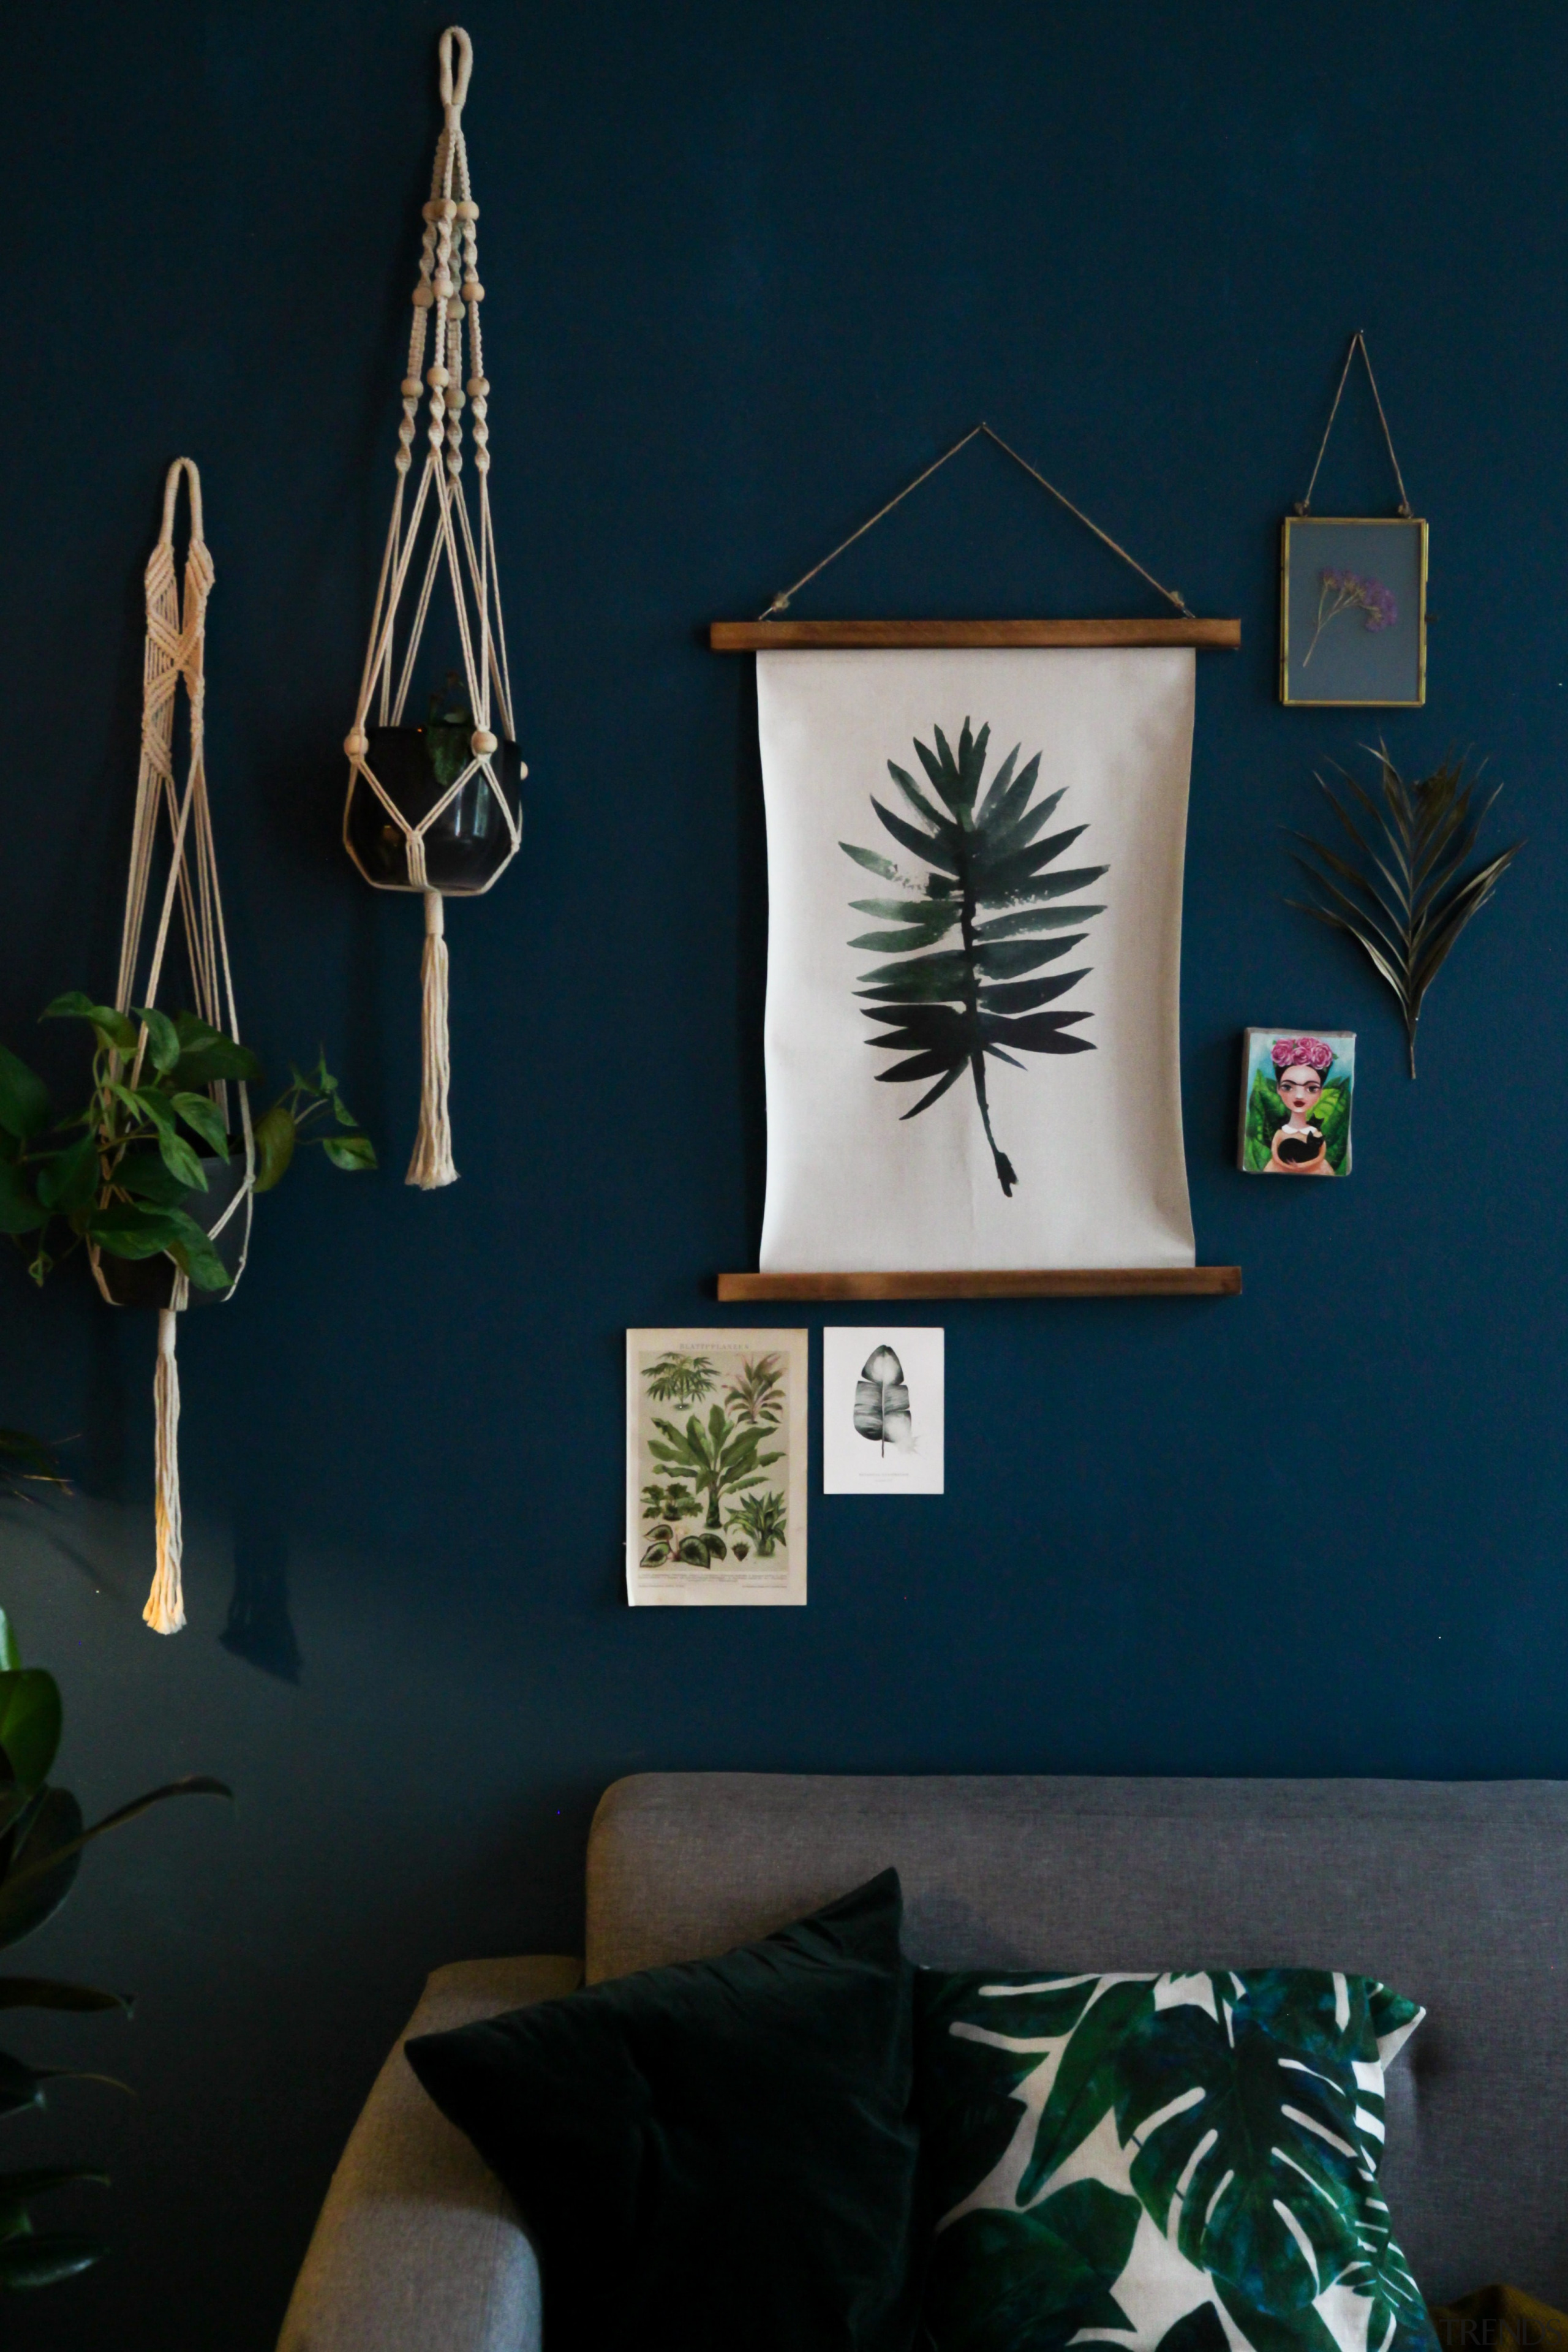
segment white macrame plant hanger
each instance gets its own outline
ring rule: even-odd
[[[478,277],[477,222],[461,118],[470,79],[473,47],[465,30],[453,26],[439,41],[439,89],[444,109],[424,230],[395,462],[397,479],[354,723],[344,742],[350,767],[343,827],[344,846],[373,887],[423,890],[426,929],[422,962],[423,1077],[419,1127],[405,1181],[428,1191],[456,1181],[449,1113],[448,968],[441,891],[426,882],[424,837],[476,774],[482,774],[510,835],[510,849],[496,874],[468,896],[488,890],[521,845],[521,824],[501,788],[493,761],[500,742],[491,718],[510,742],[515,736],[489,488],[488,380],[484,374],[479,313],[484,289]],[[416,825],[395,804],[368,763],[370,724],[400,726],[433,594],[444,567],[453,594],[473,726],[470,761]],[[408,880],[388,882],[367,874],[353,845],[348,826],[356,786],[362,779],[405,839]],[[427,509],[434,528],[400,667],[395,668],[395,630]],[[428,389],[427,455],[406,520],[405,494],[422,394]],[[477,533],[471,521],[461,479],[465,391],[479,481]],[[463,362],[465,322],[471,364],[465,383]],[[460,238],[460,286],[453,282]],[[425,369],[427,338],[434,343],[431,365]]]
[[[178,905],[196,1016],[239,1042],[205,765],[205,624],[215,569],[204,538],[201,483],[195,461],[178,457],[167,472],[161,532],[146,564],[143,698],[138,782],[115,1004],[119,1012],[156,1005],[174,912]],[[185,1622],[182,1575],[183,1533],[177,1443],[180,1400],[176,1351],[177,1316],[189,1303],[188,1279],[175,1266],[169,1305],[160,1309],[154,1388],[156,1568],[143,1618],[157,1633],[175,1633]],[[245,1269],[256,1165],[248,1093],[242,1080],[234,1084],[244,1150],[244,1180],[209,1230],[215,1237],[237,1218],[241,1244],[228,1298]],[[143,983],[138,985],[162,818],[168,820],[169,863]],[[188,480],[191,520],[182,600],[174,550],[174,518],[182,472]],[[174,777],[175,706],[182,685],[189,704],[189,759],[183,791]],[[143,1025],[127,1076],[137,1084],[149,1043]],[[100,1252],[89,1253],[99,1290],[114,1305]],[[228,1126],[229,1087],[219,1081],[208,1090]],[[200,1217],[200,1195],[190,1205]]]

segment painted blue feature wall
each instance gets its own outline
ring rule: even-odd
[[[5,2316],[24,2347],[264,2352],[358,2101],[429,1966],[466,1953],[576,1946],[584,1831],[605,1784],[643,1768],[1566,1775],[1563,1422],[1564,464],[1566,17],[1547,5],[1116,5],[802,0],[793,7],[467,5],[499,519],[531,791],[524,856],[489,899],[451,912],[458,1187],[428,1198],[403,1187],[417,1087],[418,906],[370,894],[338,848],[342,759],[385,517],[440,16],[406,0],[167,0],[157,10],[69,0],[0,29],[10,281],[0,841],[0,1033],[64,1075],[67,1040],[31,1024],[57,990],[110,987],[134,773],[142,569],[169,457],[199,458],[218,574],[210,634],[213,783],[245,1029],[274,1071],[323,1045],[386,1159],[379,1180],[303,1167],[262,1204],[243,1291],[182,1336],[191,1630],[160,1643],[139,1622],[151,1549],[151,1325],[102,1308],[73,1266],[41,1297],[0,1256],[0,1420],[68,1439],[80,1496],[52,1515],[0,1512],[0,1600],[67,1689],[66,1777],[96,1809],[180,1769],[226,1774],[239,1802],[155,1817],[100,1851],[28,1962],[136,1989],[137,2021],[34,2028],[30,2043],[127,2076],[136,2099],[68,2085],[50,2121],[6,2124],[4,2158],[107,2149],[117,2252],[95,2275]],[[712,1320],[715,1270],[755,1263],[764,1142],[760,1035],[767,901],[751,677],[703,647],[710,617],[751,612],[984,415],[1206,614],[1241,614],[1242,653],[1202,656],[1184,928],[1184,1097],[1200,1255],[1246,1266],[1240,1302],[952,1306],[946,1497],[879,1504],[813,1497],[807,1611],[628,1613],[620,1583],[623,1327]],[[1278,522],[1306,482],[1348,334],[1365,325],[1413,499],[1432,525],[1430,707],[1384,722],[1402,762],[1473,743],[1508,785],[1495,833],[1531,845],[1433,992],[1412,1087],[1392,1005],[1351,948],[1289,910],[1286,828],[1314,821],[1313,766],[1358,757],[1377,715],[1282,710],[1275,698]],[[973,448],[800,600],[805,614],[1150,612],[1150,594],[991,449]],[[1344,1187],[1270,1186],[1233,1172],[1239,1031],[1269,1021],[1360,1033],[1355,1175]],[[1352,387],[1317,510],[1392,504],[1371,402]]]

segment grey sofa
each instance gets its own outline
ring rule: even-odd
[[[1568,2038],[1555,2003],[1568,1987],[1568,1784],[1046,1778],[844,1778],[658,1773],[619,1781],[605,1793],[592,1827],[587,1859],[586,1976],[590,1981],[730,1948],[803,1915],[893,1864],[903,1876],[909,1953],[921,1964],[1094,1969],[1296,1963],[1377,1975],[1426,2005],[1430,2015],[1390,2074],[1385,2187],[1396,2230],[1429,2300],[1444,2301],[1498,2278],[1568,2306]],[[331,2185],[284,2325],[279,2352],[529,2352],[540,2343],[540,2285],[532,2247],[507,2200],[467,2142],[427,2101],[397,2046],[374,2088]],[[526,1958],[462,1963],[434,1973],[408,2030],[420,2033],[570,1990],[584,1972],[574,1959]]]

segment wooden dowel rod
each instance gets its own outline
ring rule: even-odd
[[[710,625],[710,649],[721,652],[816,648],[933,648],[1184,646],[1237,649],[1242,639],[1239,619],[1152,619],[947,620],[816,620],[760,622],[716,621]]]
[[[724,1303],[766,1300],[819,1301],[976,1297],[1048,1297],[1162,1296],[1237,1297],[1242,1291],[1242,1269],[1233,1265],[1149,1268],[741,1273],[727,1273],[718,1276],[718,1298]]]

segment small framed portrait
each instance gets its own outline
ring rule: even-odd
[[[1249,1028],[1246,1033],[1237,1163],[1243,1172],[1275,1177],[1347,1178],[1352,1170],[1352,1120],[1355,1043],[1354,1033]]]
[[[1281,562],[1280,697],[1288,706],[1421,706],[1426,698],[1427,523],[1420,519],[1290,518],[1282,524]]]
[[[807,1332],[804,1329],[632,1328],[626,1333],[626,1583],[631,1606],[805,1605],[806,1601]]]

